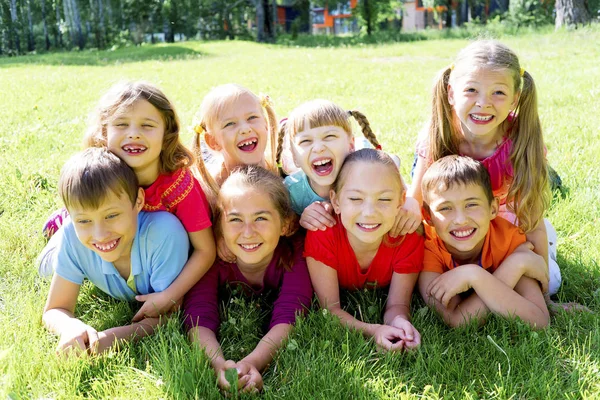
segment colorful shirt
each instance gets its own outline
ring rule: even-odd
[[[389,286],[393,273],[417,273],[422,269],[424,238],[416,233],[409,234],[395,239],[389,238],[389,243],[384,240],[369,267],[365,271],[361,268],[348,239],[346,230],[338,217],[336,225],[323,231],[308,231],[306,238],[304,256],[312,258],[336,270],[340,287],[347,289],[361,289],[367,285],[381,287]]]
[[[278,294],[274,303],[269,329],[278,324],[294,324],[297,313],[303,313],[310,307],[313,291],[305,260],[302,256],[303,241],[297,237],[290,245],[294,248],[294,257],[293,264],[289,271],[277,265],[283,252],[289,252],[293,250],[285,244],[288,240],[281,240],[274,253],[273,257],[264,274],[262,285],[251,285],[235,263],[229,263],[218,259],[212,267],[186,295],[184,301],[184,309],[185,323],[188,329],[197,326],[205,327],[216,332],[220,323],[218,307],[219,301],[219,289],[227,285],[241,287],[246,294],[262,296],[274,291]]]
[[[196,232],[207,228],[211,226],[210,213],[210,208],[205,195],[199,183],[189,168],[182,168],[170,174],[163,174],[158,177],[155,182],[145,189],[145,204],[143,210],[148,212],[163,211],[167,211],[173,214],[179,218],[187,232]]]
[[[299,215],[303,214],[304,209],[316,201],[328,201],[316,194],[310,185],[306,174],[301,170],[300,170],[285,178],[284,183],[289,192],[293,210]]]
[[[506,220],[500,217],[496,217],[490,223],[490,227],[484,242],[480,259],[480,266],[493,273],[500,264],[520,245],[526,241],[525,235],[521,233],[518,228]],[[425,224],[426,235],[424,260],[423,261],[423,271],[442,273],[454,268],[456,265],[451,255],[447,250],[444,243],[436,234],[434,227]]]

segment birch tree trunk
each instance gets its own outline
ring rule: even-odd
[[[59,48],[63,48],[64,46],[62,37],[61,26],[60,10],[58,2],[58,0],[55,0],[54,4],[56,17],[56,28],[55,43],[55,47]]]
[[[45,4],[46,6],[45,0],[41,0],[42,19],[43,25],[43,30],[45,41],[46,50],[50,50],[50,41],[49,37],[47,24],[46,19],[46,9]]]
[[[35,50],[35,40],[33,32],[33,25],[31,9],[31,0],[27,0],[26,6],[27,6],[28,28],[28,51],[32,52],[33,51]]]
[[[17,7],[16,0],[10,0],[10,4],[11,26],[11,37],[13,38],[16,51],[19,53],[21,52],[20,41],[20,33],[19,24],[17,16]]]
[[[560,29],[563,25],[569,27],[575,27],[581,24],[588,24],[590,21],[590,14],[586,7],[585,0],[556,0],[555,6],[556,10],[555,29]]]
[[[256,10],[257,33],[257,42],[264,42],[265,40],[264,28],[265,22],[265,12],[262,0],[255,0]]]

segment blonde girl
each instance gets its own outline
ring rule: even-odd
[[[237,368],[239,389],[251,392],[261,390],[263,385],[262,374],[291,330],[297,314],[305,312],[309,308],[313,292],[305,260],[302,255],[302,238],[287,239],[289,222],[295,216],[289,202],[289,196],[280,178],[269,171],[257,166],[246,166],[233,171],[223,184],[219,194],[215,223],[226,244],[236,257],[236,261],[231,263],[218,259],[210,270],[186,295],[184,305],[186,324],[189,330],[190,340],[200,345],[209,357],[218,379],[218,386],[225,389],[230,386],[225,377],[225,370],[232,368]],[[255,296],[266,296],[270,291],[274,296],[272,317],[267,332],[250,354],[240,360],[227,360],[224,356],[216,335],[219,325],[219,289],[228,286],[242,289],[243,293]]]
[[[382,149],[365,115],[355,110],[347,111],[330,101],[318,99],[303,104],[292,111],[286,121],[281,125],[276,156],[277,164],[281,163],[285,147],[289,147],[295,164],[300,170],[285,178],[285,183],[289,190],[294,210],[300,217],[300,225],[309,230],[323,229],[335,225],[335,219],[331,214],[331,208],[328,202],[330,190],[347,155],[356,148],[350,120],[354,118],[361,128],[362,134],[375,149]],[[406,229],[414,231],[420,222],[417,217],[408,225]],[[403,220],[400,229],[405,224]],[[396,233],[407,233],[395,231]]]
[[[191,171],[195,161],[194,155],[180,142],[180,123],[173,105],[161,90],[153,84],[141,81],[115,83],[100,100],[90,119],[90,124],[84,140],[85,147],[105,147],[122,159],[132,168],[145,192],[144,211],[169,211],[179,218],[186,230],[194,250],[182,272],[168,289],[161,292],[136,296],[137,300],[145,303],[132,320],[137,321],[147,317],[154,317],[169,311],[212,265],[216,253],[208,202],[203,190]]]
[[[462,50],[453,64],[441,71],[436,79],[433,94],[431,119],[428,124],[427,137],[419,142],[417,149],[418,156],[414,173],[414,177],[408,196],[414,199],[411,204],[415,213],[422,202],[421,179],[430,164],[447,155],[458,154],[471,157],[482,162],[490,173],[494,195],[500,198],[502,216],[517,224],[527,236],[527,240],[534,244],[535,252],[550,262],[550,294],[556,293],[560,285],[560,273],[556,260],[555,233],[552,228],[552,240],[550,252],[546,229],[552,226],[548,222],[544,223],[543,216],[550,204],[550,193],[545,149],[537,106],[537,94],[533,77],[522,68],[515,53],[503,44],[492,40],[481,40],[473,43]]]
[[[312,283],[321,305],[339,318],[343,325],[361,332],[367,337],[372,338],[381,349],[392,351],[415,348],[420,345],[420,334],[410,322],[410,303],[415,283],[422,266],[424,246],[423,237],[416,233],[408,234],[394,239],[388,235],[394,223],[394,219],[405,200],[405,187],[396,165],[389,155],[381,151],[372,149],[362,149],[348,155],[330,192],[330,198],[338,223],[324,231],[319,230],[306,232],[305,254]],[[363,322],[342,309],[340,303],[340,288],[354,290],[375,286],[380,287],[390,286],[382,325]]]

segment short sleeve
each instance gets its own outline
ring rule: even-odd
[[[334,236],[333,232],[336,226],[332,228],[328,228],[324,231],[307,231],[304,249],[304,257],[306,258],[310,257],[334,269],[338,270],[338,254],[337,256],[334,240]]]
[[[184,322],[187,329],[199,326],[204,327],[216,332],[220,323],[218,305],[219,271],[221,266],[219,260],[212,266],[209,270],[188,292],[185,296],[183,305],[184,309]]]
[[[185,174],[189,174],[193,183],[188,193],[178,203],[174,213],[182,223],[187,232],[196,232],[211,227],[210,208],[206,196],[199,183],[189,170]]]
[[[403,240],[396,250],[394,259],[392,262],[392,268],[394,272],[402,274],[412,273],[416,273],[422,270],[424,248],[424,238],[416,233],[414,233],[405,235]]]
[[[423,265],[423,271],[430,272],[434,272],[442,274],[444,271],[444,267],[445,265],[443,257],[435,241],[426,240],[424,248]]]
[[[63,229],[59,229],[51,240],[56,240],[56,254],[53,261],[53,267],[56,273],[61,277],[66,280],[79,285],[83,284],[84,279],[86,276],[81,266],[81,260],[72,242],[74,240],[76,241],[75,246],[80,243],[75,233],[74,228],[70,222],[69,225],[65,225]],[[52,245],[50,241],[48,245]]]

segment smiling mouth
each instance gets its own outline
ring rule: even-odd
[[[109,252],[113,250],[113,249],[117,247],[120,241],[120,238],[108,242],[102,243],[93,243],[94,248],[100,252]]]
[[[147,149],[147,147],[140,145],[126,145],[122,147],[123,152],[124,151],[130,155],[138,155],[144,153]]]
[[[371,232],[376,230],[382,225],[380,224],[372,224],[356,223],[360,230],[367,232]]]
[[[476,122],[481,123],[486,123],[491,121],[494,117],[493,115],[485,115],[470,114],[471,119]]]
[[[450,234],[455,238],[459,240],[466,240],[472,237],[474,234],[476,230],[475,228],[469,228],[471,229],[466,229],[450,231]]]
[[[262,245],[262,243],[258,243],[254,244],[238,244],[239,248],[240,246],[244,251],[249,252],[253,252],[258,250]]]
[[[331,158],[325,158],[327,159],[323,159],[317,160],[312,162],[312,167],[316,174],[320,176],[326,176],[330,174],[333,170],[333,163]]]
[[[245,152],[250,152],[255,150],[257,146],[258,142],[258,138],[254,138],[243,141],[236,146],[241,150]]]

